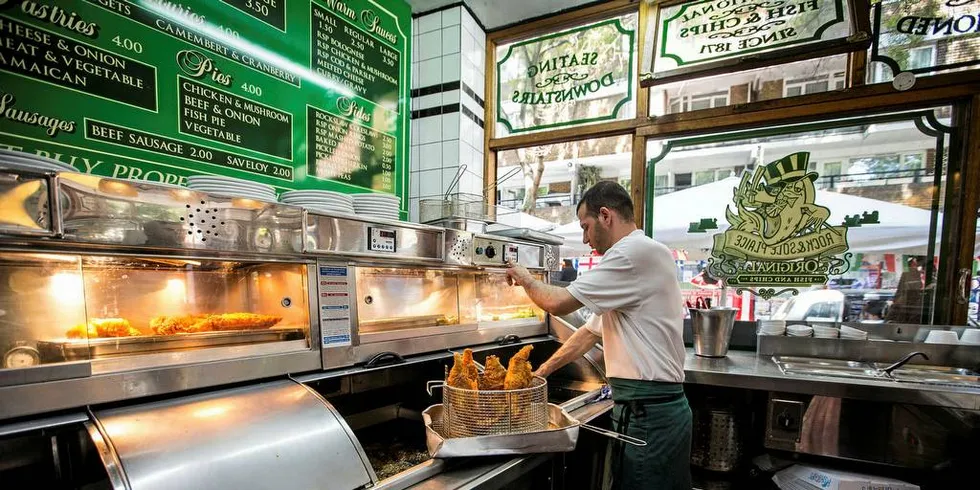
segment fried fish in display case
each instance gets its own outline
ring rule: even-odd
[[[190,259],[150,256],[136,257],[0,252],[0,310],[0,337],[6,348],[21,347],[20,354],[4,364],[5,369],[60,362],[114,358],[145,354],[276,343],[286,350],[304,350],[309,348],[310,316],[308,305],[307,264],[299,263]],[[25,357],[26,348],[32,350],[33,360]]]

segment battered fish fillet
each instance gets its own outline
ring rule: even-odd
[[[89,321],[87,325],[78,325],[70,329],[66,332],[66,336],[73,339],[107,337],[117,337],[138,336],[143,334],[139,330],[131,326],[127,319],[119,318],[96,318]]]
[[[97,330],[94,325],[90,323],[91,324],[79,324],[67,330],[66,337],[70,339],[97,338],[98,334]]]
[[[208,317],[208,315],[196,314],[188,315],[158,316],[150,319],[150,325],[156,335],[172,335],[180,333],[191,333],[191,327]]]
[[[479,376],[478,370],[474,362],[471,349],[465,349],[463,354],[454,354],[454,364],[447,378],[447,385],[452,387],[464,389],[476,390],[480,387],[478,382]]]
[[[533,376],[533,369],[528,359],[533,346],[528,344],[515,354],[509,361],[508,367],[504,381],[504,389],[507,390],[521,389],[530,387]]]
[[[156,334],[161,335],[171,335],[185,333],[195,333],[215,331],[261,329],[269,328],[281,321],[282,317],[247,313],[228,313],[215,315],[199,314],[167,316],[159,316],[151,319],[150,324]]]
[[[283,317],[248,313],[225,313],[227,314],[210,315],[204,320],[197,323],[205,323],[209,331],[243,330],[262,329],[270,328],[281,321]],[[202,328],[205,326],[196,324],[192,327]]]
[[[504,390],[504,383],[507,372],[506,368],[501,364],[498,357],[493,355],[488,355],[485,360],[485,369],[479,380],[479,390]]]

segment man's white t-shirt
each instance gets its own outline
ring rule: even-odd
[[[671,252],[666,246],[644,235],[641,230],[636,230],[613,245],[603,256],[597,266],[578,278],[567,287],[568,292],[596,315],[584,326],[602,338],[607,377],[680,383],[684,381],[683,300],[676,277],[676,269]]]

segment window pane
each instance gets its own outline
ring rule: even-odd
[[[578,227],[575,208],[582,193],[600,180],[612,180],[629,184],[632,154],[632,138],[628,136],[617,136],[497,152],[498,165],[497,176],[503,177],[516,168],[520,169],[515,176],[499,183],[497,189],[497,222],[546,231],[571,223]],[[578,230],[578,237],[570,241],[573,248],[581,244],[581,230]]]
[[[695,99],[691,101],[691,110],[697,110],[710,108],[711,104],[710,99],[706,98],[698,98],[700,99]]]
[[[696,107],[674,107],[673,101],[681,97],[695,98],[712,95],[712,108],[732,104],[740,104],[802,95],[802,88],[798,86],[792,93],[793,86],[787,86],[786,80],[810,79],[816,76],[830,77],[834,73],[842,72],[846,67],[847,55],[838,55],[829,57],[803,61],[742,72],[654,86],[650,88],[650,115],[657,116],[680,111],[705,109],[703,105]]]
[[[912,50],[909,64],[909,68],[914,69],[926,68],[932,65],[932,59],[934,48],[932,47],[928,47],[926,48],[917,48]]]
[[[762,2],[749,4],[745,1],[719,1],[701,0],[681,2],[654,10],[657,44],[652,54],[645,53],[644,69],[648,71],[652,57],[652,71],[663,78],[678,70],[691,70],[717,62],[765,53],[771,53],[794,46],[799,47],[831,40],[843,40],[851,34],[850,9],[847,1],[829,2],[812,1],[789,5],[789,2]]]
[[[786,303],[789,293],[767,300],[751,295],[731,299],[744,315],[767,316],[777,311],[788,321],[819,319],[930,323],[936,308],[949,306],[936,302],[936,270],[945,259],[941,254],[944,183],[936,187],[933,178],[916,178],[924,169],[929,151],[949,145],[950,135],[930,125],[922,112],[851,118],[804,126],[775,127],[765,131],[692,136],[688,139],[649,140],[647,152],[658,172],[673,172],[675,176],[694,174],[695,187],[683,188],[677,184],[669,192],[653,193],[646,228],[678,256],[678,276],[685,296],[721,294],[714,290],[704,290],[703,271],[720,263],[731,269],[711,269],[717,277],[728,276],[732,286],[791,288],[800,290],[793,304]],[[778,270],[793,270],[766,264],[809,262],[807,275],[780,274]],[[719,176],[740,165],[746,172],[703,185],[709,167]],[[935,112],[942,125],[951,124],[947,107]],[[715,223],[699,233],[691,233],[691,223]],[[921,132],[915,122],[939,133],[939,137]],[[941,205],[933,211],[934,197]],[[669,142],[670,150],[660,157]]]
[[[810,94],[828,91],[829,87],[829,83],[826,81],[820,81],[818,82],[812,82],[806,84],[806,93]]]
[[[499,88],[497,110],[499,115],[495,133],[500,136],[635,117],[636,71],[636,29],[638,14],[632,13],[626,15],[514,43],[498,45],[496,53]]]
[[[692,174],[690,173],[686,173],[682,174],[675,174],[675,189],[690,187]]]
[[[715,170],[707,170],[705,171],[700,171],[696,173],[696,185],[702,185],[710,183],[715,181]]]
[[[880,25],[872,30],[878,35],[878,42],[871,45],[869,60],[874,69],[868,71],[874,74],[872,82],[889,82],[895,75],[886,63],[896,64],[899,71],[912,71],[917,74],[927,74],[976,68],[980,61],[980,36],[976,35],[978,22],[976,1],[971,0],[891,0],[878,3],[873,7],[873,11],[880,11]]]

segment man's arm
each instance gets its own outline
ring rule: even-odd
[[[564,315],[575,311],[582,307],[582,303],[568,292],[565,288],[546,284],[535,278],[522,266],[512,264],[507,273],[510,281],[515,284],[523,286],[529,297],[535,304],[547,312],[554,315]]]
[[[548,360],[541,364],[535,372],[535,375],[546,377],[566,365],[583,356],[592,349],[601,338],[587,328],[583,326],[576,331]]]

